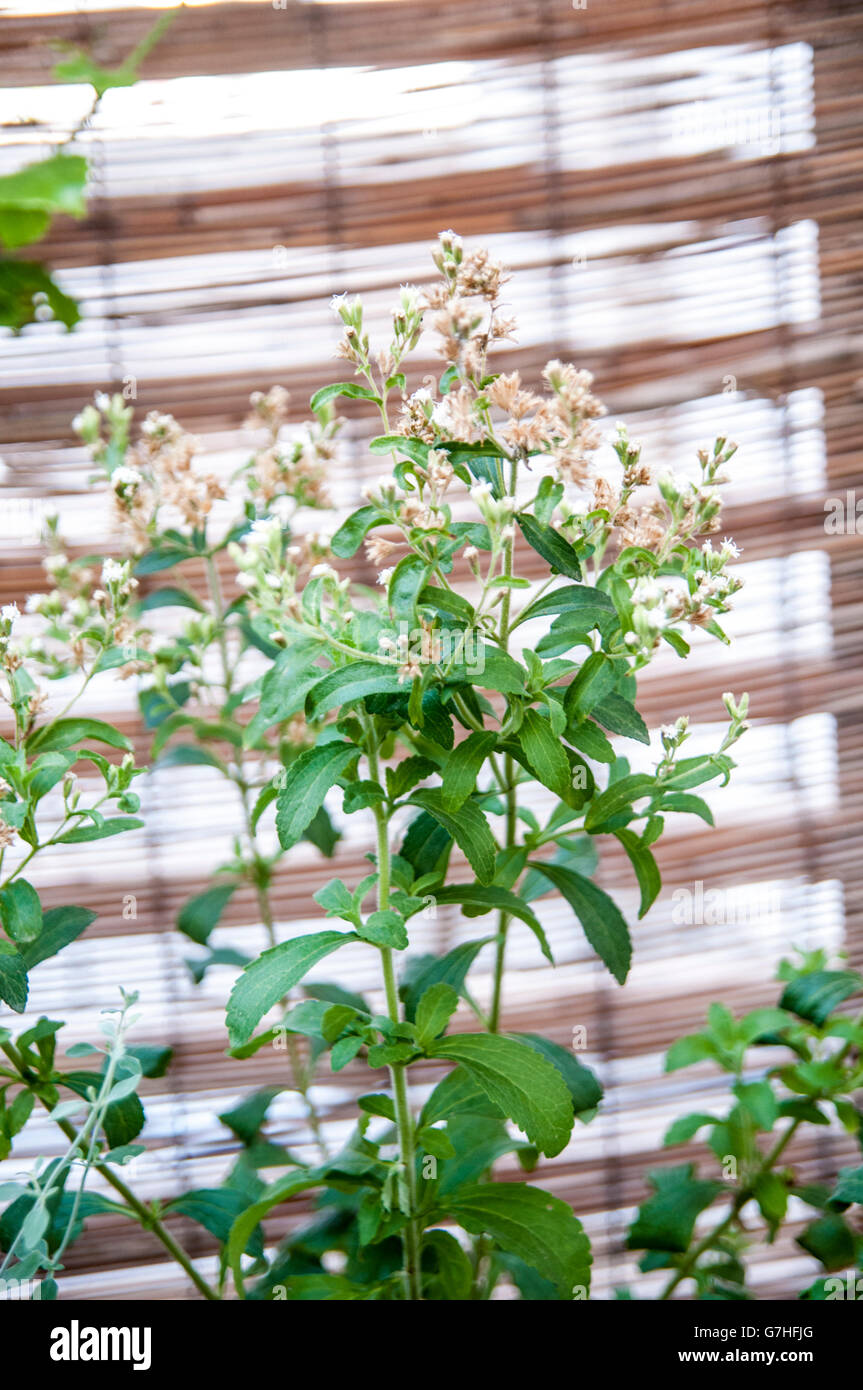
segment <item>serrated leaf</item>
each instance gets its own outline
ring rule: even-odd
[[[657,789],[656,780],[651,774],[630,774],[614,782],[592,800],[585,817],[585,829],[589,832],[596,830],[618,813],[629,809],[634,802],[645,796],[653,795]]]
[[[455,1192],[448,1205],[449,1212],[469,1233],[490,1235],[501,1248],[525,1261],[527,1265],[554,1284],[563,1297],[571,1298],[575,1289],[589,1290],[591,1260],[590,1245],[581,1225],[567,1203],[537,1188],[520,1183],[484,1183]]]
[[[96,917],[96,913],[88,909],[75,906],[59,906],[48,910],[43,914],[42,929],[36,940],[21,947],[21,953],[26,969],[30,970],[42,961],[54,955],[77,938]]]
[[[305,751],[288,766],[277,799],[276,827],[282,849],[288,849],[298,842],[314,816],[321,807],[328,792],[360,752],[353,744],[337,741],[315,747]]]
[[[416,1042],[423,1049],[432,1042],[444,1031],[450,1018],[458,1006],[458,993],[446,982],[439,982],[426,989],[418,1002],[416,1014]]]
[[[589,879],[567,868],[549,862],[531,861],[531,867],[544,875],[566,899],[580,921],[589,942],[619,983],[624,984],[631,962],[632,948],[628,927],[620,911],[612,899]]]
[[[360,939],[356,934],[330,931],[294,938],[268,950],[246,967],[234,986],[228,1003],[226,1019],[231,1047],[235,1047],[246,1042],[263,1016],[299,982],[317,962],[343,945]]]
[[[483,765],[495,747],[497,736],[492,731],[473,732],[461,743],[450,752],[444,764],[440,791],[443,808],[449,813],[456,813],[475,789],[477,777]]]
[[[513,1039],[491,1034],[463,1034],[440,1041],[428,1050],[428,1055],[447,1058],[466,1070],[494,1103],[521,1128],[538,1149],[550,1157],[562,1151],[569,1139],[573,1122],[573,1104],[568,1088],[556,1068],[526,1044]]]
[[[310,689],[306,697],[306,712],[308,719],[319,720],[333,709],[349,706],[370,695],[377,694],[398,694],[404,691],[397,668],[370,661],[356,660],[348,666],[331,671],[324,676]]]
[[[379,508],[369,505],[357,510],[343,522],[333,536],[330,547],[334,555],[340,558],[351,558],[359,548],[369,530],[387,522],[387,517]]]
[[[520,896],[496,884],[484,885],[477,884],[469,885],[454,884],[438,889],[433,896],[438,904],[456,904],[485,911],[496,910],[504,912],[519,919],[527,925],[537,938],[544,956],[553,964],[553,959],[544,929],[536,916]]]
[[[640,901],[639,918],[643,917],[649,910],[659,893],[662,885],[661,875],[655,859],[649,848],[642,843],[638,835],[626,828],[613,832],[626,852],[635,872],[641,895]]]
[[[466,857],[481,883],[488,884],[494,879],[497,847],[484,815],[472,801],[466,801],[455,816],[446,811],[440,789],[428,789],[413,793],[409,803],[418,806],[429,814],[455,841]]]
[[[532,708],[524,710],[522,725],[516,736],[536,778],[563,800],[567,800],[572,791],[572,771],[564,748],[553,732],[549,721]]]
[[[11,940],[20,945],[32,944],[38,937],[42,929],[43,921],[42,909],[38,894],[31,884],[25,879],[17,878],[7,883],[0,894],[0,917],[4,929]]]
[[[403,918],[399,913],[390,909],[373,912],[357,929],[363,939],[379,946],[401,950],[407,948],[409,941]]]
[[[527,513],[517,513],[515,518],[527,543],[551,566],[552,570],[578,581],[582,575],[582,570],[575,547],[556,530]]]

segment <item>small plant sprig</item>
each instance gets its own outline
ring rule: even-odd
[[[315,895],[326,916],[348,925],[279,943],[245,968],[227,1006],[228,1037],[237,1056],[271,1044],[286,1026],[313,1037],[337,1070],[357,1058],[388,1073],[389,1090],[361,1097],[357,1130],[346,1148],[315,1170],[299,1169],[273,1185],[235,1225],[226,1250],[238,1290],[245,1295],[244,1243],[254,1222],[298,1190],[323,1187],[321,1224],[287,1242],[251,1293],[256,1297],[488,1299],[501,1277],[563,1299],[588,1295],[590,1262],[588,1239],[570,1207],[533,1186],[489,1181],[496,1157],[514,1151],[526,1170],[567,1145],[575,1116],[589,1119],[602,1094],[591,1071],[549,1040],[501,1033],[507,938],[513,922],[527,925],[550,960],[552,952],[531,903],[551,890],[565,897],[595,950],[621,985],[630,967],[633,941],[620,908],[592,879],[597,840],[613,836],[632,862],[645,914],[662,885],[652,850],[670,812],[712,815],[691,789],[732,771],[728,750],[745,729],[746,704],[726,696],[731,723],[717,753],[679,759],[685,720],[663,737],[663,757],[653,773],[633,772],[607,734],[650,742],[634,702],[636,675],[665,643],[685,658],[693,628],[727,641],[718,621],[741,582],[726,569],[737,548],[702,539],[719,526],[719,490],[735,448],[722,439],[700,457],[696,482],[653,476],[622,427],[615,434],[616,475],[598,467],[600,405],[588,374],[557,361],[547,364],[542,396],[487,367],[490,348],[515,330],[501,308],[504,269],[483,250],[466,254],[458,237],[447,231],[434,252],[440,279],[427,290],[402,287],[389,344],[374,354],[359,297],[334,301],[344,330],[339,352],[361,381],[334,383],[312,398],[313,410],[346,396],[375,408],[384,430],[369,446],[392,466],[332,538],[333,563],[364,548],[379,571],[380,598],[354,585],[327,561],[301,573],[277,527],[234,539],[231,550],[261,628],[277,648],[281,688],[297,693],[318,735],[279,779],[276,825],[284,850],[296,843],[333,788],[341,788],[345,814],[371,814],[376,833],[371,873],[352,887],[335,878]],[[254,1032],[265,1016],[324,957],[355,942],[378,948],[385,1012],[360,997],[308,999],[271,1028]],[[496,930],[442,957],[408,957],[399,977],[395,963],[410,944],[410,922],[431,900],[474,917],[496,913]],[[404,365],[428,314],[439,337],[444,368],[439,384],[409,392]],[[408,1069],[422,1057],[452,1067],[416,1116],[408,1090]],[[491,999],[481,1005],[467,985],[470,967],[486,944],[496,955]],[[479,1032],[446,1032],[462,997],[477,1017]],[[338,1276],[308,1257],[325,1246],[344,1263]],[[450,860],[457,848],[472,877]]]
[[[141,827],[139,799],[131,784],[140,774],[129,737],[107,722],[78,714],[75,708],[95,676],[129,665],[129,644],[140,640],[130,613],[136,585],[127,563],[69,559],[54,521],[48,521],[45,568],[55,587],[28,600],[27,612],[41,616],[38,635],[19,636],[21,614],[15,604],[0,611],[0,693],[10,716],[0,745],[0,1001],[20,1015],[27,1007],[31,971],[79,938],[97,914],[78,904],[43,908],[38,891],[23,873],[35,858],[59,846],[88,845]],[[145,1113],[135,1092],[142,1075],[161,1076],[170,1061],[170,1048],[132,1048],[124,1041],[135,996],[125,996],[118,1022],[104,1022],[105,1056],[100,1071],[71,1072],[56,1065],[56,1036],[64,1022],[43,1017],[15,1037],[6,1026],[0,1027],[0,1159],[7,1159],[39,1100],[70,1143],[64,1155],[40,1166],[23,1192],[3,1183],[3,1198],[11,1198],[0,1219],[0,1249],[5,1252],[4,1271],[35,1297],[53,1298],[64,1252],[81,1231],[85,1218],[101,1211],[119,1211],[151,1231],[205,1297],[217,1297],[155,1213],[126,1183],[117,1170],[143,1150],[133,1142],[145,1124]],[[45,679],[73,681],[74,693],[51,715]],[[97,1172],[120,1196],[119,1204],[84,1189],[90,1173]],[[103,786],[95,798],[78,782],[83,764],[96,770]],[[69,1048],[69,1059],[99,1051],[87,1043]],[[66,1190],[71,1172],[80,1169],[82,1181],[74,1193]],[[77,1131],[69,1120],[83,1105],[86,1115]]]
[[[639,1264],[643,1272],[670,1271],[659,1298],[669,1299],[680,1286],[693,1287],[696,1298],[743,1299],[753,1296],[747,1285],[746,1253],[757,1240],[772,1242],[790,1217],[794,1198],[818,1213],[794,1239],[800,1248],[820,1262],[828,1277],[821,1277],[799,1296],[812,1299],[857,1297],[857,1276],[863,1263],[863,1231],[850,1206],[863,1204],[863,1166],[843,1168],[833,1188],[800,1182],[787,1152],[798,1131],[809,1126],[837,1125],[862,1144],[863,1118],[854,1097],[863,1083],[863,1015],[851,1016],[839,1007],[863,992],[863,978],[855,971],[830,967],[824,951],[802,953],[800,962],[782,961],[778,976],[785,986],[777,1007],[756,1009],[738,1021],[719,1003],[712,1004],[705,1029],[675,1042],[666,1056],[666,1072],[710,1060],[731,1079],[732,1106],[724,1116],[693,1112],[675,1121],[664,1138],[667,1146],[690,1143],[702,1130],[722,1174],[718,1177],[699,1176],[691,1162],[650,1174],[655,1193],[642,1206],[628,1233],[628,1247],[647,1252]],[[719,1206],[720,1214],[704,1234],[695,1231],[699,1214]],[[848,1270],[851,1280],[834,1276]],[[758,1063],[768,1052],[769,1064]]]

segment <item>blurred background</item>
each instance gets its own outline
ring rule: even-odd
[[[516,272],[507,292],[520,329],[495,362],[534,383],[554,355],[591,369],[612,421],[624,417],[652,464],[692,473],[696,449],[721,434],[739,441],[723,528],[743,549],[731,649],[699,642],[685,667],[669,652],[642,679],[641,708],[651,728],[687,712],[696,728],[690,751],[717,746],[724,690],[750,690],[752,720],[730,788],[708,790],[718,828],[672,826],[661,847],[664,892],[635,932],[636,966],[623,992],[591,956],[564,903],[550,898],[536,904],[559,964],[551,970],[528,932],[514,932],[504,1026],[548,1034],[598,1069],[607,1091],[601,1115],[540,1171],[544,1185],[572,1202],[595,1244],[595,1295],[609,1297],[634,1274],[622,1239],[673,1117],[718,1104],[723,1085],[707,1066],[663,1076],[663,1051],[719,997],[737,1012],[776,1001],[775,964],[796,945],[847,951],[851,965],[863,966],[863,719],[860,707],[861,539],[855,532],[863,345],[860,132],[863,14],[854,0],[789,5],[755,0],[330,0],[189,4],[142,63],[136,85],[109,91],[73,143],[91,164],[86,217],[57,217],[37,252],[82,315],[72,332],[49,320],[0,334],[0,600],[8,603],[44,586],[38,537],[44,511],[56,509],[74,554],[110,547],[107,504],[88,485],[89,465],[69,422],[95,391],[123,390],[138,412],[168,410],[200,437],[226,476],[247,454],[240,428],[250,392],[278,382],[291,389],[292,419],[304,419],[310,392],[338,375],[332,293],[362,293],[372,328],[383,324],[399,283],[430,279],[429,244],[443,227],[490,248]],[[236,817],[203,768],[181,768],[142,778],[147,827],[117,842],[59,852],[36,879],[48,902],[80,901],[100,911],[87,936],[35,974],[31,1013],[68,1018],[66,1044],[88,1035],[120,983],[141,988],[144,1016],[135,1040],[171,1043],[176,1061],[166,1077],[149,1083],[147,1154],[134,1161],[134,1185],[151,1198],[218,1183],[235,1141],[216,1116],[254,1086],[279,1083],[280,1056],[225,1060],[222,1005],[233,975],[217,967],[196,987],[184,961],[195,949],[172,929],[178,908],[229,855]],[[123,62],[161,13],[153,4],[23,3],[2,8],[2,175],[46,154],[88,117],[93,87],[52,80],[56,40],[82,47],[108,68]],[[190,1291],[147,1236],[99,1216],[68,1255],[63,1297],[184,1298]],[[310,845],[299,845],[275,885],[280,933],[312,929],[322,863]],[[345,403],[348,421],[330,492],[343,515],[381,468],[364,450],[374,426]],[[793,1297],[819,1270],[793,1240],[791,1233],[759,1254],[752,1280],[761,1296]],[[791,1152],[802,1182],[829,1179],[854,1151],[847,1136],[823,1128]],[[354,1096],[369,1088],[366,1067],[353,1065],[314,1090],[332,1137],[347,1134]],[[115,718],[147,758],[133,682],[94,684],[90,713]],[[213,944],[252,950],[265,943],[250,895],[235,894]],[[298,1096],[285,1092],[272,1104],[269,1134],[301,1153],[310,1142]],[[442,952],[477,930],[447,907],[422,925],[422,949]],[[355,817],[324,873],[358,881],[367,847]],[[623,854],[603,857],[599,877],[634,922],[636,889]],[[325,969],[345,986],[375,991],[373,952]],[[188,1249],[208,1261],[216,1249],[204,1230],[175,1219]],[[305,1211],[300,1198],[271,1227],[287,1230]],[[49,1152],[53,1137],[33,1124],[33,1154]],[[846,525],[828,532],[829,499],[837,499]],[[436,368],[429,346],[413,381]]]

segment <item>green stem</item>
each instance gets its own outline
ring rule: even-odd
[[[495,1033],[499,1031],[507,938],[511,917],[504,910],[499,913],[498,930],[492,997],[488,1020],[489,1031]],[[507,788],[506,797],[506,830],[505,845],[508,850],[515,846],[517,833],[517,794],[513,758],[507,754],[504,759],[504,780]],[[505,588],[501,608],[501,617],[498,637],[501,648],[509,652],[511,589]],[[511,578],[513,570],[513,539],[505,541],[504,556],[504,575]],[[509,486],[508,496],[515,497],[517,483],[517,459],[512,459],[510,463]]]
[[[403,1232],[404,1266],[406,1297],[412,1301],[422,1301],[419,1238],[415,1215],[417,1203],[416,1162],[413,1119],[410,1107],[405,1064],[392,1064],[389,1068],[395,1106],[401,1169],[399,1183],[401,1205],[408,1218]],[[377,907],[381,911],[388,909],[390,889],[390,857],[386,811],[379,805],[374,808],[377,832]],[[390,947],[380,947],[387,1011],[394,1025],[402,1021],[392,951]],[[377,781],[379,776],[378,761],[373,732],[368,730],[368,760],[372,778]]]

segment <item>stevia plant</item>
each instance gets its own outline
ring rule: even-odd
[[[310,572],[329,549],[327,534],[291,535],[296,512],[326,506],[325,472],[339,424],[330,407],[321,406],[311,423],[298,430],[287,429],[288,393],[276,386],[267,393],[254,393],[247,426],[259,443],[232,478],[224,481],[197,459],[201,445],[170,416],[151,410],[133,443],[133,409],[119,396],[98,395],[74,422],[108,491],[127,557],[148,590],[135,607],[142,649],[134,653],[143,721],[152,734],[151,752],[155,769],[202,767],[215,770],[229,787],[240,825],[230,860],[218,868],[209,887],[183,904],[176,927],[207,952],[188,963],[198,983],[213,965],[245,965],[249,957],[231,948],[209,946],[210,938],[237,889],[250,889],[271,945],[276,945],[272,888],[285,854],[277,843],[273,851],[265,813],[275,797],[272,775],[314,741],[316,730],[303,716],[303,691],[283,688],[278,661],[281,652],[250,610],[242,587],[245,571],[228,576],[233,595],[226,594],[221,571],[241,535],[248,550],[265,549],[277,533],[299,573]],[[293,1085],[304,1098],[309,1122],[323,1155],[327,1147],[310,1093],[315,1057],[303,1056],[292,1033],[285,1038]],[[323,806],[304,828],[303,836],[330,857],[339,837]],[[246,1110],[226,1120],[235,1133],[246,1134]],[[260,1127],[267,1105],[251,1100]]]
[[[549,891],[563,895],[597,955],[621,985],[629,972],[633,942],[621,910],[592,877],[597,845],[614,838],[631,861],[645,914],[662,886],[653,850],[670,813],[712,817],[694,788],[732,772],[729,751],[745,728],[746,700],[725,696],[729,727],[715,753],[686,757],[687,719],[662,731],[660,756],[649,771],[634,771],[608,734],[647,745],[650,736],[635,704],[637,675],[665,645],[685,659],[693,627],[726,641],[719,622],[740,582],[727,571],[736,547],[704,539],[719,528],[719,490],[735,446],[722,439],[699,455],[696,481],[653,475],[623,425],[613,434],[611,468],[601,467],[600,405],[588,374],[556,361],[546,365],[542,395],[488,368],[489,352],[515,328],[502,309],[503,268],[483,250],[466,254],[458,237],[447,231],[433,254],[440,279],[428,289],[402,288],[389,343],[373,352],[360,299],[340,297],[335,305],[344,330],[338,354],[353,366],[355,379],[326,387],[311,400],[317,412],[343,397],[368,403],[383,429],[369,447],[391,467],[331,539],[332,560],[300,573],[279,524],[229,543],[260,631],[279,650],[273,680],[292,704],[299,695],[315,740],[275,778],[276,824],[284,851],[295,845],[336,788],[345,814],[369,817],[376,833],[370,872],[356,885],[333,878],[315,896],[332,927],[280,942],[244,968],[228,1001],[227,1024],[232,1052],[244,1057],[295,1032],[329,1055],[334,1071],[356,1061],[372,1072],[353,1136],[342,1150],[313,1169],[300,1164],[267,1188],[234,1224],[225,1252],[239,1293],[267,1299],[484,1299],[505,1276],[527,1297],[586,1297],[591,1255],[582,1225],[567,1204],[531,1184],[493,1181],[494,1162],[512,1151],[527,1172],[568,1145],[575,1117],[589,1119],[602,1094],[591,1071],[548,1039],[502,1032],[507,943],[514,924],[528,927],[550,960],[550,947],[532,903]],[[379,952],[384,1009],[320,986],[271,1026],[256,1031],[273,1008],[331,953],[365,943]],[[431,901],[495,923],[442,958],[410,954],[411,925]],[[269,1210],[307,1188],[320,1190],[316,1222],[288,1239],[272,1259],[243,1264],[249,1237]],[[438,384],[409,392],[405,366],[429,316],[439,340],[444,369]],[[379,572],[377,596],[334,568],[363,546]],[[418,1108],[409,1090],[413,1066],[426,1059],[451,1068]],[[486,944],[495,952],[491,999],[481,1004],[471,986],[470,969]],[[449,1030],[462,998],[477,1020],[470,1031]]]
[[[654,1192],[641,1207],[628,1233],[628,1247],[646,1252],[639,1263],[642,1272],[666,1271],[658,1298],[670,1298],[677,1290],[700,1299],[751,1299],[747,1258],[757,1241],[772,1243],[792,1219],[801,1224],[794,1238],[799,1248],[819,1262],[825,1273],[800,1293],[801,1298],[821,1300],[863,1298],[863,1225],[863,1165],[844,1167],[833,1186],[803,1181],[787,1151],[801,1128],[835,1126],[863,1146],[863,1118],[858,1099],[863,1080],[863,1014],[851,1015],[840,1007],[863,992],[863,976],[847,968],[830,968],[826,952],[816,950],[782,962],[778,973],[784,988],[777,1007],[756,1009],[737,1020],[721,1003],[711,1005],[705,1029],[675,1041],[666,1057],[667,1072],[709,1061],[728,1075],[730,1107],[722,1115],[694,1112],[675,1120],[664,1138],[667,1147],[687,1144],[703,1131],[713,1156],[710,1174],[700,1173],[692,1162],[658,1170],[651,1176]],[[806,1219],[794,1205],[816,1214]]]
[[[138,638],[132,608],[136,582],[127,563],[70,559],[50,519],[45,567],[54,587],[28,600],[28,611],[39,615],[37,636],[20,636],[21,614],[14,603],[0,610],[0,692],[7,714],[0,752],[0,999],[14,1015],[26,1011],[31,972],[77,939],[97,915],[79,904],[44,908],[29,875],[33,861],[60,846],[86,846],[141,827],[138,796],[131,786],[139,774],[130,739],[111,723],[77,714],[78,703],[94,679],[112,670],[121,675]],[[120,1213],[151,1231],[204,1295],[216,1297],[164,1225],[160,1213],[136,1196],[121,1170],[144,1149],[134,1143],[146,1120],[137,1092],[142,1076],[161,1076],[170,1061],[170,1048],[130,1045],[126,1040],[136,996],[128,995],[114,1018],[104,1018],[100,1044],[76,1043],[58,1057],[57,1040],[65,1021],[43,1017],[16,1034],[4,1018],[0,1027],[0,1159],[9,1159],[38,1101],[49,1113],[68,1143],[60,1157],[38,1161],[33,1171],[0,1183],[0,1275],[4,1288],[17,1287],[23,1296],[54,1298],[65,1250],[80,1233],[87,1217],[100,1212]],[[73,692],[50,711],[47,681],[63,679]],[[87,1187],[94,1172],[116,1192],[114,1201]],[[80,1070],[73,1065],[77,1058],[94,1059]],[[89,771],[96,791],[83,779]]]

